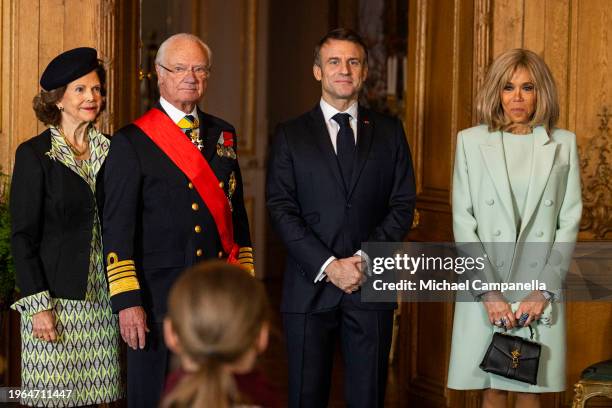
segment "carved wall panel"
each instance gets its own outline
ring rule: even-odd
[[[612,136],[610,132],[609,120],[612,115],[608,112],[608,108],[604,107],[600,115],[600,124],[598,132],[585,143],[580,150],[581,164],[581,171],[583,178],[583,212],[581,229],[596,239],[604,239],[609,238],[612,231],[612,185],[611,181],[612,173]]]

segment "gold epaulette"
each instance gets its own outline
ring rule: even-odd
[[[253,251],[252,247],[240,247],[238,257],[238,264],[244,269],[248,272],[254,277],[255,275]]]
[[[110,295],[111,297],[124,292],[140,289],[136,275],[135,264],[133,260],[127,260],[119,261],[116,253],[112,252],[107,255],[107,274],[108,278]]]

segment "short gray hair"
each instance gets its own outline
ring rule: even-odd
[[[200,45],[207,55],[209,69],[212,65],[212,52],[209,46],[201,40],[198,36],[188,33],[179,33],[171,36],[162,42],[157,52],[155,60],[155,64],[161,64],[165,60],[165,56],[166,50],[171,44],[173,42],[177,40],[191,41]]]

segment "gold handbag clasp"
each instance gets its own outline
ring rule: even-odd
[[[511,352],[512,358],[512,368],[518,368],[519,364],[519,358],[521,354],[518,350],[519,349],[516,349]]]

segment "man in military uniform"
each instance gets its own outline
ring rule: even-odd
[[[103,238],[109,285],[113,310],[119,314],[121,335],[128,345],[128,407],[153,407],[158,405],[168,365],[169,353],[164,344],[162,332],[162,321],[166,311],[167,295],[174,281],[185,268],[204,259],[227,258],[228,262],[239,263],[253,272],[253,261],[248,222],[244,205],[241,175],[236,156],[237,141],[234,128],[227,122],[199,110],[197,104],[205,93],[210,72],[211,50],[198,37],[188,34],[177,34],[167,39],[160,47],[155,61],[161,98],[156,106],[133,123],[121,129],[113,136],[106,164],[104,183],[105,195],[103,210]]]

